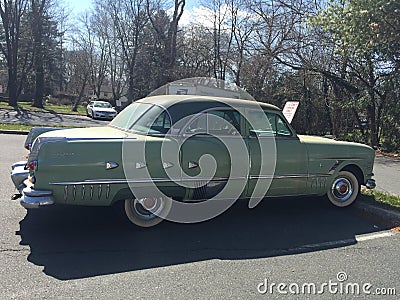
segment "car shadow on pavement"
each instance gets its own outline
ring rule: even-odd
[[[21,244],[30,246],[31,252],[27,258],[32,264],[44,266],[44,273],[60,280],[74,279],[182,264],[213,259],[228,260],[254,259],[308,252],[356,244],[356,235],[382,230],[362,216],[358,215],[354,207],[342,209],[331,206],[325,198],[286,198],[284,199],[266,199],[254,209],[247,209],[247,201],[239,201],[225,213],[211,220],[195,224],[179,224],[165,221],[152,228],[141,228],[130,224],[124,218],[117,216],[115,208],[58,206],[29,210],[26,216],[20,223]]]

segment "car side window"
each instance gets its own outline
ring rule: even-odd
[[[165,134],[168,132],[171,127],[171,121],[167,112],[165,111],[162,112],[156,119],[151,126],[151,129],[157,132]]]
[[[276,115],[276,135],[281,136],[292,136],[292,133],[288,127],[286,123],[280,116]]]
[[[227,109],[222,109],[218,110],[214,110],[203,113],[198,116],[187,126],[185,130],[185,134],[208,134],[218,136],[233,136],[240,135],[240,113],[236,111]]]
[[[277,114],[272,112],[255,110],[253,111],[249,111],[250,131],[251,136],[265,137],[272,136],[293,136],[291,131],[284,120]]]
[[[133,124],[129,129],[135,131],[150,134],[164,134],[168,133],[168,132],[171,127],[171,121],[169,115],[166,110],[158,106],[153,105],[142,114]],[[144,105],[146,109],[148,105]]]

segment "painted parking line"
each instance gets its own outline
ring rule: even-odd
[[[380,238],[389,237],[394,235],[396,234],[390,231],[385,231],[383,232],[373,233],[371,234],[357,235],[355,238],[357,242],[361,242],[365,241],[372,240]]]
[[[356,240],[356,242],[362,242],[381,238],[390,237],[396,235],[396,233],[389,231],[382,231],[384,232],[371,233],[359,235],[356,235],[354,239],[346,239],[326,242],[306,245],[301,246],[293,248],[286,250],[281,254],[297,253],[313,251],[316,251],[324,249],[329,249],[338,247],[342,247],[354,245]]]

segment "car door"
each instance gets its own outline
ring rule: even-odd
[[[306,149],[284,118],[278,111],[248,110],[247,114],[249,134],[247,140],[250,156],[251,164],[248,191],[248,197],[252,197],[254,192],[257,197],[262,197],[262,193],[267,192],[266,196],[288,196],[305,194],[308,175],[307,153]],[[258,187],[255,192],[256,183]]]
[[[244,191],[246,186],[249,166],[248,156],[246,146],[241,135],[242,127],[240,113],[232,109],[223,108],[219,109],[213,109],[199,114],[189,121],[183,132],[181,143],[181,152],[182,180],[187,186],[187,193],[186,198],[193,200],[209,199],[214,197],[217,199],[236,199],[244,195]]]

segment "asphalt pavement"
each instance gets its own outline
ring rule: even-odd
[[[238,202],[222,215],[209,221],[197,224],[180,224],[165,222],[148,229],[133,226],[117,213],[120,208],[57,206],[27,211],[9,197],[14,191],[9,175],[11,163],[23,159],[26,152],[22,146],[25,136],[0,135],[0,144],[5,145],[0,152],[0,199],[2,206],[0,213],[0,299],[231,299],[345,299],[351,299],[357,296],[361,299],[398,299],[400,270],[400,261],[397,254],[400,246],[400,236],[391,231],[387,225],[362,214],[354,207],[342,209],[334,207],[324,198],[302,198],[268,199],[253,209],[247,209],[247,202]],[[316,287],[315,295],[307,290],[313,283]],[[360,286],[358,295],[350,292]],[[395,295],[378,296],[383,293]]]
[[[377,189],[384,192],[400,196],[400,158],[394,158],[382,156],[379,156],[375,158],[374,170],[375,178],[377,181]]]

